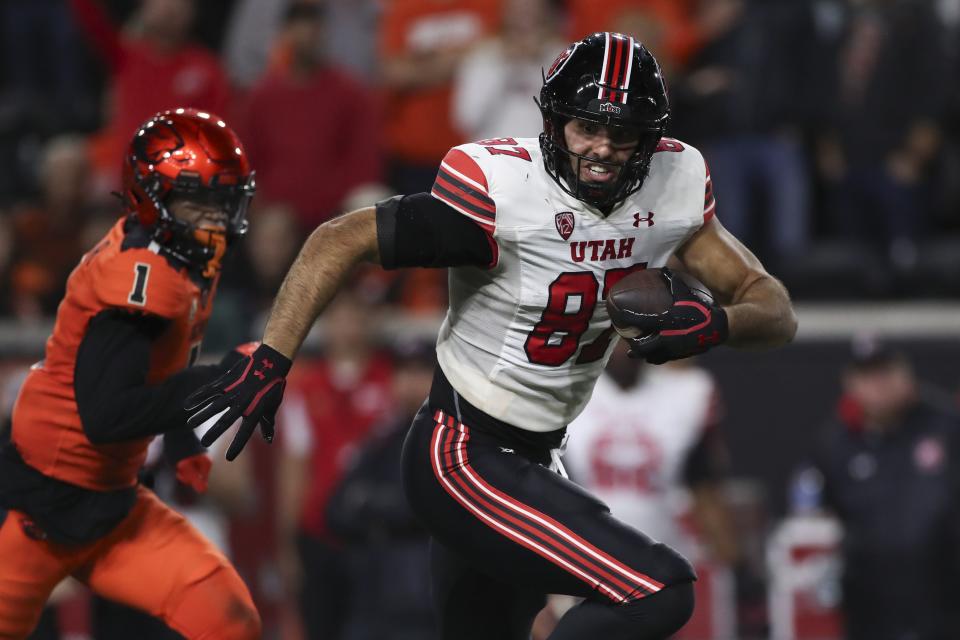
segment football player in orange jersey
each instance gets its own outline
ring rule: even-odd
[[[228,560],[181,517],[136,482],[150,439],[161,433],[176,454],[178,477],[198,490],[204,489],[210,462],[186,421],[183,400],[190,391],[224,372],[220,366],[194,366],[220,274],[221,260],[229,245],[247,231],[246,210],[254,190],[253,175],[241,143],[231,129],[215,115],[190,109],[161,112],[143,124],[131,142],[124,164],[123,197],[128,212],[81,261],[70,277],[43,360],[31,369],[15,405],[9,442],[0,445],[0,638],[24,638],[30,633],[51,590],[66,576],[75,576],[98,594],[154,615],[187,638],[251,639],[260,637],[260,620],[248,590]]]

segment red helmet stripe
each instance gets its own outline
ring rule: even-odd
[[[609,84],[623,89],[621,77],[622,72],[625,68],[624,59],[623,61],[624,45],[623,38],[618,36],[614,36],[615,46],[615,53],[613,65],[613,71],[611,75]],[[617,100],[618,91],[611,91],[609,97],[611,101]]]
[[[621,89],[628,89],[632,73],[632,69],[634,58],[633,52],[635,41],[633,37],[630,37],[627,44],[627,55],[626,72],[623,81],[620,85]],[[627,98],[627,94],[623,91],[621,94],[621,102],[626,104]]]
[[[626,103],[627,97],[625,91],[629,85],[630,78],[632,74],[634,38],[620,34],[605,32],[604,54],[599,85],[598,99]],[[612,86],[616,89],[606,88]]]

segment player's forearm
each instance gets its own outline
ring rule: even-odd
[[[95,445],[122,442],[185,428],[186,414],[181,408],[184,400],[192,390],[208,382],[221,373],[221,368],[214,366],[191,367],[169,377],[158,384],[147,384],[151,351],[155,342],[167,326],[167,321],[154,317],[133,315],[117,309],[100,313],[91,320],[78,350],[74,374],[74,393],[82,427],[88,439]]]
[[[768,274],[759,274],[743,283],[734,295],[732,304],[724,307],[728,315],[729,335],[727,345],[738,347],[757,348],[782,346],[792,340],[797,330],[797,319],[787,291],[780,282]]]
[[[125,390],[109,393],[102,390],[97,400],[81,402],[78,397],[78,409],[85,434],[92,443],[99,445],[128,441],[178,430],[184,430],[187,414],[182,408],[184,400],[191,391],[210,381],[223,371],[217,366],[194,366],[177,373],[157,385],[134,386]]]
[[[375,210],[371,207],[352,212],[319,226],[306,241],[284,280],[276,299],[265,329],[263,342],[287,357],[294,358],[315,320],[332,299],[343,281],[360,261],[367,260],[379,263]]]

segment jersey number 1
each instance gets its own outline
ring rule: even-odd
[[[128,296],[128,302],[140,306],[145,306],[146,302],[146,290],[150,269],[150,265],[146,263],[138,263],[135,264],[135,279],[133,287]]]
[[[524,346],[529,362],[550,366],[560,366],[576,353],[581,338],[587,330],[598,300],[599,284],[591,271],[563,272],[549,285],[548,301],[540,320],[527,336]],[[615,330],[611,326],[589,344],[584,346],[576,364],[590,363],[601,359],[606,352]],[[646,268],[646,262],[626,267],[605,271],[602,299],[606,297],[613,286],[629,273]]]

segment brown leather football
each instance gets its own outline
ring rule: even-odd
[[[652,268],[634,272],[624,277],[611,288],[606,299],[606,306],[614,327],[625,337],[640,337],[640,330],[629,326],[629,312],[645,314],[660,314],[669,309],[673,302],[673,298],[660,268]]]
[[[621,335],[631,338],[640,337],[640,330],[630,326],[630,313],[655,315],[667,311],[674,302],[661,268],[651,268],[634,272],[626,276],[611,288],[606,299],[606,306],[614,327]],[[672,268],[673,275],[683,280],[688,286],[693,294],[708,304],[713,304],[712,293],[694,277]]]

